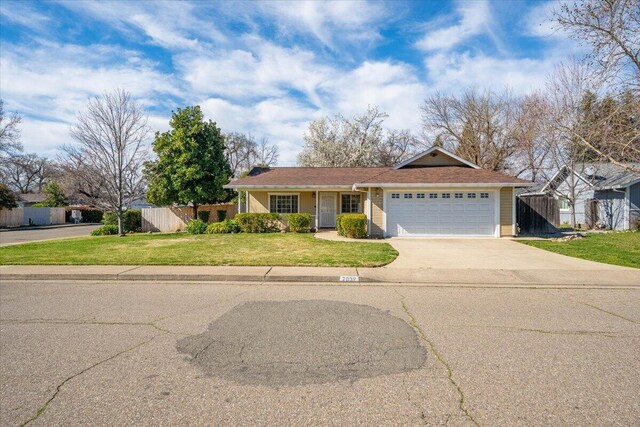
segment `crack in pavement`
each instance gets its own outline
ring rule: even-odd
[[[456,325],[455,324],[446,326],[461,328],[475,328],[498,329],[546,334],[557,335],[600,336],[615,338],[632,338],[637,337],[634,335],[622,335],[618,334],[614,331],[597,331],[575,330],[550,330],[531,328],[525,328],[513,326],[487,325]]]
[[[582,301],[575,300],[573,301],[583,305],[584,305],[608,314],[619,318],[635,324],[636,324],[640,323],[637,321],[607,310],[603,309],[599,307]]]
[[[189,334],[177,333],[161,327],[154,322],[129,322],[107,321],[77,320],[59,319],[5,319],[0,320],[0,324],[64,324],[87,325],[114,326],[144,326],[153,328],[161,332],[174,335],[189,336]]]
[[[47,410],[49,405],[54,401],[64,385],[73,379],[104,363],[114,359],[119,356],[149,343],[159,336],[161,334],[157,334],[149,339],[119,352],[107,358],[103,359],[92,365],[64,379],[61,383],[57,385],[54,393],[42,406],[38,408],[35,415],[20,425],[23,427],[36,420]]]
[[[480,425],[466,408],[465,405],[465,396],[460,386],[453,377],[453,371],[449,365],[437,349],[434,343],[430,340],[422,329],[413,315],[409,310],[405,302],[405,296],[401,294],[398,290],[394,288],[394,292],[400,296],[400,302],[402,307],[409,319],[410,324],[418,333],[422,340],[426,342],[436,357],[436,358],[445,368],[447,372],[447,378],[457,391],[459,396],[458,406],[465,416],[475,425],[480,427]]]

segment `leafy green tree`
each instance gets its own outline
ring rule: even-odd
[[[170,122],[171,130],[163,133],[156,133],[153,149],[159,159],[145,163],[145,173],[149,182],[146,200],[156,205],[183,204],[191,204],[193,208],[193,218],[197,219],[198,206],[207,203],[214,203],[226,200],[228,193],[223,188],[231,176],[232,171],[225,155],[225,140],[220,130],[212,120],[205,121],[199,106],[190,106],[174,112]]]
[[[15,196],[11,190],[4,184],[0,183],[0,209],[6,208],[7,209],[11,209],[17,207],[17,201]]]
[[[45,207],[61,207],[68,206],[68,202],[62,188],[59,183],[55,181],[50,181],[45,187],[43,192],[48,196],[43,202],[37,204],[38,206]]]

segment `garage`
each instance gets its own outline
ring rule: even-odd
[[[386,194],[386,232],[387,236],[408,237],[467,236],[484,236],[491,237],[495,235],[496,226],[495,209],[495,195],[494,191],[458,190],[428,190],[398,191],[388,190]]]

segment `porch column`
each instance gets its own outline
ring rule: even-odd
[[[315,216],[315,225],[316,231],[319,227],[319,191],[316,191],[315,210],[316,215]]]
[[[249,213],[249,193],[247,189],[245,192],[245,213]]]

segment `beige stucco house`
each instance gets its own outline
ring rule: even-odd
[[[434,147],[394,167],[345,168],[309,167],[289,167],[255,168],[246,176],[229,183],[226,187],[245,193],[245,202],[238,209],[242,212],[271,212],[286,214],[299,212],[311,214],[316,228],[335,228],[336,215],[344,213],[365,213],[368,219],[368,234],[373,237],[443,237],[456,236],[491,237],[512,236],[516,234],[515,213],[515,188],[528,186],[532,183],[482,168],[439,147]]]

